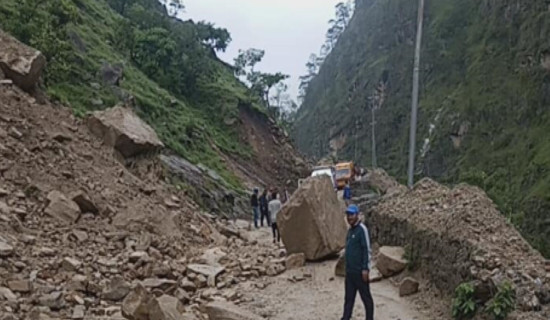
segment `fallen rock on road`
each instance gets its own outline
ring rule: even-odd
[[[293,195],[288,203],[284,205],[277,218],[277,223],[288,254],[303,253],[307,260],[314,261],[336,254],[344,248],[347,229],[344,216],[344,205],[338,199],[329,177],[314,177],[306,180]]]
[[[386,246],[380,248],[376,266],[380,272],[384,277],[390,277],[397,274],[401,272],[405,269],[407,265],[407,261],[403,257],[406,251],[401,247],[390,247]]]

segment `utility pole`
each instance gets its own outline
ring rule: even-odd
[[[419,0],[418,13],[417,32],[415,52],[413,75],[412,109],[411,112],[410,139],[409,161],[408,166],[408,184],[409,188],[412,188],[414,181],[414,173],[415,151],[417,123],[419,92],[419,81],[420,63],[421,47],[423,27],[424,9],[425,0]]]
[[[375,116],[375,106],[373,103],[371,106],[372,124],[371,122],[372,132],[371,134],[372,138],[372,167],[375,168],[377,167],[376,145],[375,128],[376,123]]]

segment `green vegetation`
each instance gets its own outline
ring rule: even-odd
[[[469,319],[473,318],[476,313],[478,307],[475,301],[474,296],[474,287],[472,283],[463,283],[455,289],[455,296],[452,303],[452,315],[454,319]]]
[[[235,78],[233,68],[217,59],[215,51],[224,51],[231,39],[228,31],[204,22],[181,21],[173,18],[183,7],[181,1],[167,0],[162,4],[155,0],[6,0],[0,2],[0,27],[24,42],[42,51],[48,59],[48,66],[44,78],[44,86],[50,96],[72,107],[79,117],[89,111],[106,108],[133,97],[136,112],[153,127],[168,147],[194,163],[201,163],[219,172],[232,188],[240,188],[240,181],[227,170],[218,151],[246,159],[251,156],[251,150],[246,146],[240,144],[238,134],[235,128],[226,124],[227,120],[237,118],[239,105],[248,105],[263,111],[261,97],[249,94],[250,90]],[[120,65],[123,69],[123,77],[116,86],[103,81],[102,67]]]
[[[417,177],[429,176],[448,184],[467,182],[483,187],[499,208],[533,245],[546,256],[550,257],[550,142],[547,131],[550,126],[550,65],[550,15],[546,1],[538,0],[518,4],[507,1],[439,0],[427,2],[422,57],[417,164]],[[393,0],[357,0],[354,15],[319,69],[315,68],[315,59],[310,61],[312,78],[307,80],[307,90],[293,130],[293,135],[300,150],[318,159],[336,151],[341,159],[350,159],[364,166],[371,164],[371,107],[383,96],[383,103],[376,112],[376,134],[378,165],[405,182],[407,167],[413,56],[416,27],[417,1]],[[344,147],[335,151],[330,146],[331,139],[347,137]],[[422,150],[425,139],[429,139],[429,149]]]
[[[502,320],[506,319],[509,314],[515,309],[515,293],[512,286],[509,282],[504,282],[499,286],[498,291],[492,300],[488,302],[488,303],[485,309],[486,313],[496,320]]]
[[[408,244],[404,247],[405,253],[403,257],[403,258],[408,261],[407,268],[410,271],[415,271],[419,269],[421,265],[420,257],[420,253],[413,244]]]

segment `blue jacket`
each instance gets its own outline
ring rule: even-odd
[[[351,188],[349,186],[345,186],[343,193],[343,199],[348,200],[352,199],[351,198]]]
[[[361,221],[357,224],[349,229],[346,240],[345,258],[346,266],[346,273],[355,274],[359,274],[366,270],[370,270],[371,249],[368,229],[366,227]]]

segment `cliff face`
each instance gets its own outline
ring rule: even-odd
[[[550,254],[548,212],[550,205],[550,141],[546,133],[550,127],[550,11],[546,1],[474,0],[441,0],[426,2],[422,52],[420,104],[417,149],[417,176],[429,176],[446,183],[467,182],[483,187],[504,213],[508,215],[530,241],[546,254]],[[332,153],[343,159],[353,159],[363,165],[370,165],[372,152],[371,107],[375,106],[378,165],[386,169],[393,175],[404,178],[406,173],[412,81],[412,69],[416,28],[417,2],[401,0],[359,1],[352,21],[323,65],[318,75],[310,84],[293,133],[294,137],[302,151],[312,156],[319,157]]]

